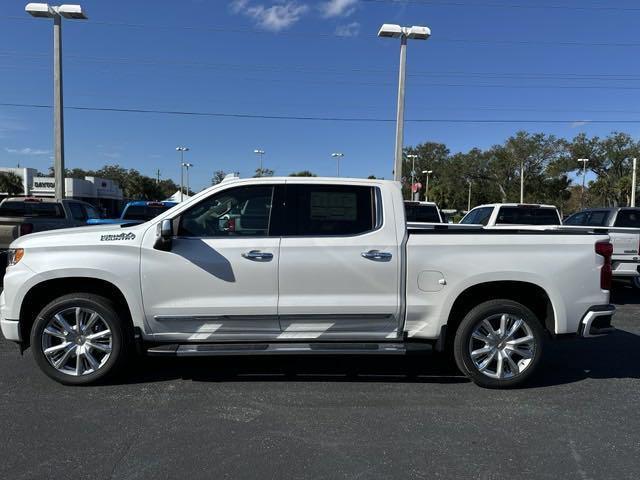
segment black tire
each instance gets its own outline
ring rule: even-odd
[[[127,319],[120,314],[116,304],[107,298],[98,295],[85,293],[73,293],[58,298],[46,305],[38,315],[33,325],[31,333],[31,344],[35,360],[42,371],[51,378],[65,385],[86,385],[99,382],[113,376],[122,367],[131,351],[132,337]],[[83,375],[75,376],[56,369],[44,353],[43,344],[44,330],[56,314],[76,307],[87,309],[97,313],[101,318],[100,322],[106,325],[111,332],[109,357],[96,369]],[[58,340],[61,344],[67,340]]]
[[[536,371],[541,360],[546,339],[546,333],[540,321],[527,307],[514,301],[505,299],[498,299],[485,302],[478,305],[468,312],[457,329],[454,341],[454,355],[456,363],[459,369],[476,384],[485,388],[511,388],[523,385]],[[514,325],[516,319],[522,320],[526,327],[522,327],[515,333],[525,333],[524,337],[534,337],[531,341],[526,342],[523,349],[531,353],[531,358],[520,357],[517,353],[511,353],[509,357],[520,371],[514,373],[508,364],[505,368],[506,356],[502,361],[502,370],[497,366],[499,351],[490,362],[491,352],[479,357],[480,366],[476,365],[471,355],[472,345],[484,343],[483,341],[471,339],[474,332],[487,318],[494,324],[498,323],[503,314],[507,314],[509,325]],[[489,361],[486,372],[481,371],[482,364],[485,360]],[[493,342],[498,344],[497,348],[505,342],[491,337]],[[497,375],[499,371],[503,372],[500,378],[495,378],[489,375]],[[491,365],[495,365],[494,371],[489,370]],[[503,346],[501,352],[506,351]]]

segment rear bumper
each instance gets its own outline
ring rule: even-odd
[[[616,310],[614,305],[598,305],[590,308],[581,320],[578,331],[578,335],[584,338],[596,337],[606,335],[616,330],[612,325],[611,321]]]
[[[640,275],[639,271],[640,267],[640,263],[633,261],[618,261],[614,259],[612,262],[612,273],[613,277],[618,278],[624,277],[625,278],[634,277]]]

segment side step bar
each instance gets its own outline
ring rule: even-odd
[[[152,347],[147,349],[147,354],[151,356],[182,356],[186,357],[207,356],[245,355],[304,354],[353,354],[357,355],[370,354],[389,354],[402,355],[411,350],[428,350],[432,347],[427,344],[412,344],[383,342],[379,343],[367,342],[365,343],[274,343],[240,344],[221,343],[211,344],[169,344]]]

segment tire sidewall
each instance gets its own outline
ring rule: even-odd
[[[459,369],[478,385],[487,388],[511,388],[521,386],[535,373],[541,360],[544,348],[546,333],[539,320],[532,311],[523,305],[511,300],[493,300],[482,303],[469,311],[462,321],[456,333],[454,343],[454,356]],[[504,313],[516,315],[524,320],[533,333],[535,344],[535,350],[534,357],[525,371],[514,378],[504,379],[495,379],[487,376],[478,370],[472,361],[468,346],[471,335],[479,323],[490,316]]]
[[[84,294],[71,294],[59,298],[48,304],[38,315],[32,328],[31,337],[31,343],[34,357],[38,365],[45,374],[62,384],[71,385],[82,385],[97,382],[112,374],[121,363],[125,350],[125,337],[121,320],[113,303],[108,299],[94,295]],[[97,371],[87,375],[83,375],[78,377],[62,373],[50,364],[42,349],[42,337],[43,331],[51,318],[60,311],[75,307],[82,307],[91,309],[100,314],[109,327],[112,333],[112,348],[110,356],[106,363]]]

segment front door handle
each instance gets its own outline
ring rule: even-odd
[[[241,253],[242,257],[250,260],[257,261],[269,261],[273,259],[273,254],[268,252],[262,252],[259,250],[250,250],[252,251]]]
[[[390,261],[392,257],[392,253],[384,252],[377,250],[370,250],[362,253],[361,252],[361,256],[368,259],[379,261]]]

